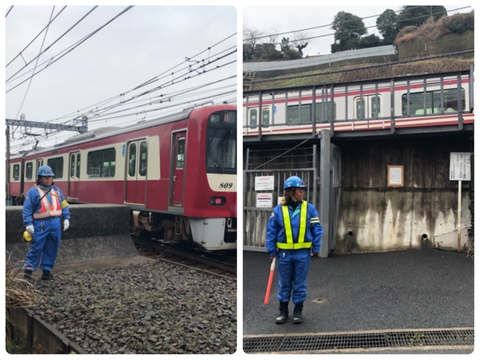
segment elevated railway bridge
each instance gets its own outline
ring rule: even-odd
[[[244,250],[264,251],[266,222],[271,210],[282,196],[282,182],[293,173],[302,176],[308,185],[307,199],[316,205],[325,231],[320,256],[326,257],[333,253],[372,252],[428,247],[465,248],[472,240],[471,209],[473,205],[474,76],[472,68],[464,71],[406,76],[353,82],[249,91],[244,91],[243,111],[244,181]],[[471,174],[471,178],[460,181],[452,176],[452,156],[462,155],[463,174]]]

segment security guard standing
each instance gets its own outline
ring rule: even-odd
[[[55,263],[61,239],[61,217],[63,217],[63,231],[68,230],[70,215],[68,204],[59,188],[53,185],[53,179],[54,175],[50,166],[42,166],[39,168],[36,186],[32,187],[27,193],[23,207],[23,220],[27,231],[32,237],[30,248],[23,266],[25,273],[25,279],[30,280],[33,273],[37,268],[42,257],[42,262],[40,266],[43,271],[41,280],[54,280],[51,271]]]
[[[291,297],[294,303],[293,324],[299,324],[303,322],[303,304],[307,296],[306,289],[308,273],[312,254],[317,257],[320,248],[323,229],[320,223],[318,213],[313,205],[304,200],[306,184],[297,176],[291,176],[284,182],[284,196],[279,204],[274,208],[267,225],[266,247],[271,259],[278,255],[278,272],[279,276],[278,295],[280,313],[276,320],[277,325],[286,322],[288,315],[288,304]]]

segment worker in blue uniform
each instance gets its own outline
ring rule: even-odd
[[[293,324],[303,323],[303,304],[307,296],[307,277],[311,260],[311,255],[317,256],[320,249],[323,230],[319,220],[318,212],[312,204],[304,200],[306,186],[299,176],[291,176],[284,182],[284,196],[279,204],[274,208],[268,221],[267,228],[266,247],[271,259],[278,257],[277,265],[279,278],[278,289],[278,296],[280,313],[276,320],[277,325],[286,322],[288,315],[288,304],[291,297],[294,303]]]
[[[23,266],[26,280],[30,280],[33,272],[38,268],[41,259],[41,263],[40,267],[43,271],[41,280],[54,280],[51,272],[54,266],[57,256],[61,239],[61,218],[63,218],[63,231],[69,228],[70,213],[68,203],[65,199],[60,189],[53,184],[53,180],[54,174],[50,166],[46,166],[39,167],[36,185],[31,188],[26,194],[23,209],[23,220],[27,230],[32,236],[30,248]]]

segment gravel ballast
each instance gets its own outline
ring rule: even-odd
[[[79,345],[90,354],[231,354],[236,351],[237,323],[237,285],[236,280],[209,274],[192,268],[161,261],[101,269],[88,269],[74,272],[54,273],[54,281],[35,280],[35,286],[39,293],[39,300],[32,310],[44,320],[56,328],[67,337]]]

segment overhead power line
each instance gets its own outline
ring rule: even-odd
[[[32,40],[15,56],[10,62],[6,64],[6,68],[7,67],[20,56],[22,56],[22,53],[39,37],[43,32],[47,30],[50,25],[67,7],[68,6],[64,6],[55,17],[51,19],[48,23]],[[35,58],[26,65],[27,67]],[[41,55],[40,53],[37,57]]]
[[[38,72],[32,75],[31,78],[44,70],[71,52],[101,30],[125,13],[130,10],[134,6],[129,6],[114,17],[106,23],[100,27],[75,44],[62,55],[57,58],[58,59],[52,60],[55,58],[53,57],[50,59],[45,67]],[[6,91],[7,93],[21,85],[30,79],[30,77],[11,88]],[[7,81],[11,80],[11,76]]]

